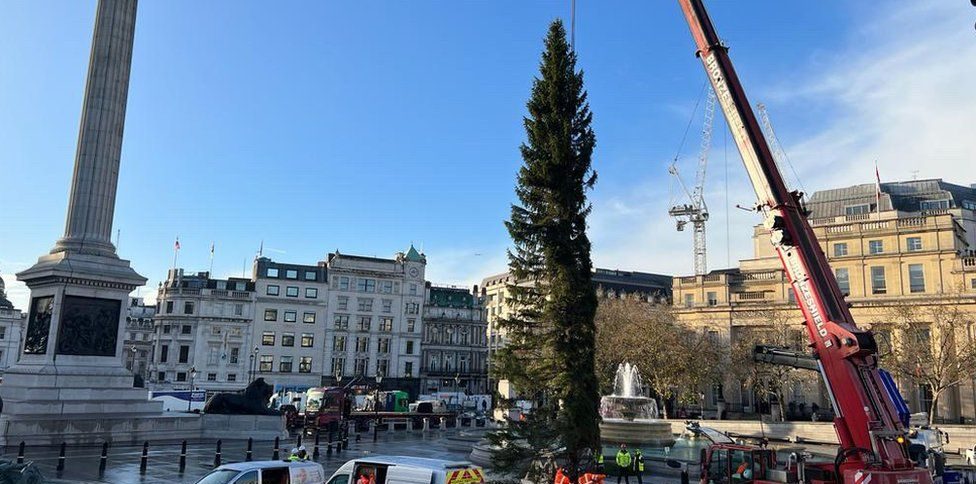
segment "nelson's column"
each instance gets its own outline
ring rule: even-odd
[[[0,443],[44,443],[119,439],[160,430],[161,403],[148,401],[146,390],[133,387],[133,374],[124,368],[122,359],[125,306],[129,293],[147,281],[117,256],[111,238],[138,0],[98,0],[97,10],[64,235],[34,266],[16,275],[31,291],[29,316],[18,363],[6,371],[0,390],[4,407],[0,420]]]

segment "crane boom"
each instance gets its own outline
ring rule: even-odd
[[[821,365],[821,373],[836,413],[834,425],[841,447],[837,463],[838,479],[846,483],[866,484],[870,481],[876,484],[932,483],[931,478],[924,469],[915,469],[904,444],[905,431],[879,373],[876,342],[871,332],[858,329],[799,201],[799,193],[788,190],[730,59],[727,48],[722,44],[701,0],[678,0],[697,47],[697,53],[715,92],[758,199],[757,210],[761,211],[773,245],[780,259],[804,317],[812,348]]]

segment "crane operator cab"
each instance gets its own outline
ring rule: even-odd
[[[775,455],[773,450],[739,445],[717,444],[702,450],[701,474],[701,484],[742,484],[757,481],[796,482],[788,480],[785,472],[780,476],[774,471]],[[783,480],[774,478],[782,476]]]

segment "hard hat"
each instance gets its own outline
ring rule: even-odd
[[[304,451],[306,450],[304,446],[305,445],[301,445],[298,449],[298,451]]]
[[[293,454],[298,452],[300,450],[297,448],[292,448],[291,450],[291,454],[292,452]]]

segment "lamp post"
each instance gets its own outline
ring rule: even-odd
[[[378,418],[379,402],[380,384],[384,376],[379,372],[377,372],[375,377],[376,385],[377,383],[376,391],[376,395],[374,401],[374,424],[373,443],[377,442],[378,434],[378,425],[379,421]]]
[[[705,396],[704,392],[700,392],[699,396],[700,398],[700,420],[704,420],[705,419],[704,410],[704,406]]]
[[[340,389],[339,398],[339,417],[336,430],[338,430],[341,434],[345,407],[346,403],[346,399],[345,392]],[[340,387],[341,381],[343,376],[341,368],[336,368],[334,378],[335,376],[335,383],[336,387]]]
[[[458,409],[460,409],[460,399],[458,394],[459,390],[460,377],[460,373],[459,372],[455,374],[454,381],[455,385],[454,392],[454,397],[457,401],[456,402],[457,407],[458,405]]]
[[[257,356],[259,351],[259,347],[255,346],[250,355],[250,361],[248,381],[245,383],[248,384],[254,379],[255,372],[256,374]]]
[[[190,412],[193,398],[193,392],[194,388],[193,383],[196,375],[196,371],[195,367],[191,367],[189,371],[189,387],[190,389],[188,399],[188,405],[187,412]]]

